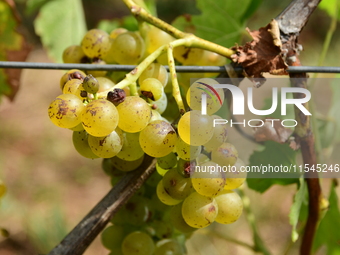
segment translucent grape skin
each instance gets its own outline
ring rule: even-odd
[[[162,179],[158,184],[156,190],[157,196],[161,202],[167,205],[175,205],[180,203],[182,201],[173,198],[168,194],[164,188]]]
[[[213,127],[212,118],[207,115],[201,115],[200,111],[194,110],[185,113],[179,121],[178,126],[178,132],[181,139],[186,143],[194,146],[198,146],[202,145],[210,140],[213,134]]]
[[[114,132],[113,130],[109,135],[102,137],[89,136],[88,138],[88,142],[91,149],[96,156],[103,158],[111,158],[117,155],[120,151],[123,145],[123,139],[122,132],[121,130],[117,128]]]
[[[226,174],[226,183],[224,187],[224,189],[229,190],[236,189],[240,187],[245,181],[247,176],[247,172],[243,171],[240,170],[241,166],[245,166],[244,162],[243,162],[239,157],[234,165],[235,169],[236,167],[236,172],[230,171],[229,170]]]
[[[153,78],[148,78],[142,81],[140,86],[141,94],[148,98],[152,99],[151,100],[155,101],[159,100],[164,92],[163,86],[161,82],[157,79]]]
[[[182,203],[175,205],[171,208],[170,213],[170,220],[174,227],[178,230],[183,233],[190,233],[198,229],[196,228],[194,228],[188,225],[184,219],[182,213]]]
[[[182,207],[182,214],[184,219],[188,225],[194,228],[201,228],[209,226],[215,219],[217,215],[218,211],[217,203],[214,198],[202,196],[196,192],[192,192],[184,201]]]
[[[211,152],[214,149],[218,147],[222,144],[226,142],[228,137],[228,128],[227,124],[219,124],[215,126],[213,131],[213,135],[210,140],[206,143],[205,142],[204,147],[207,152]],[[222,119],[222,118],[216,115],[213,115],[212,118],[215,119]]]
[[[76,96],[72,94],[63,94],[59,96],[49,105],[48,112],[49,117],[53,124],[59,127],[64,128],[72,128],[78,125],[81,121],[81,116],[85,109],[82,101]]]
[[[101,58],[105,57],[110,48],[111,44],[111,42],[109,36],[106,32],[99,29],[90,29],[85,35],[81,43],[82,49],[85,54],[90,58]]]
[[[137,96],[130,96],[125,98],[124,102],[120,103],[117,108],[119,115],[119,121],[118,125],[122,130],[126,132],[133,133],[139,132],[145,128],[148,124],[151,117],[151,110],[148,104],[141,98]]]
[[[177,241],[173,239],[164,239],[157,242],[155,252],[154,254],[157,255],[182,255],[183,253],[181,247]]]
[[[221,166],[232,166],[235,164],[238,157],[238,153],[235,147],[235,146],[230,143],[223,143],[218,147],[212,150],[211,156],[211,160]]]
[[[157,164],[163,169],[170,169],[176,166],[177,162],[177,156],[172,152],[162,157],[158,158],[157,159]]]
[[[84,157],[93,159],[98,158],[98,156],[94,154],[92,150],[89,145],[88,140],[88,135],[86,131],[84,130],[80,131],[74,131],[72,137],[73,144],[78,153]]]
[[[179,173],[178,173],[177,169],[173,168],[168,171],[167,172],[164,176],[162,182],[163,180],[163,186],[166,192],[173,198],[179,200],[183,200],[187,197],[194,191],[192,183],[191,178],[185,178]]]
[[[103,245],[103,246],[112,251],[112,250],[121,249],[121,245],[126,235],[125,236],[125,231],[123,226],[115,225],[111,225],[104,230],[101,235],[101,241]]]
[[[150,99],[148,99],[149,103],[152,104],[152,107],[155,108],[155,109],[158,113],[163,114],[167,107],[168,103],[167,95],[163,92],[161,96],[157,101],[153,101]]]
[[[151,237],[147,234],[143,232],[137,231],[134,232],[127,235],[123,241],[122,246],[122,251],[124,255],[152,255],[155,249],[155,246],[153,241]]]
[[[179,158],[180,158],[187,161],[193,160],[198,157],[198,156],[201,152],[201,146],[192,146],[186,143],[180,138],[179,137],[175,146],[175,150]]]
[[[207,172],[199,171],[195,171],[191,176],[191,178],[192,184],[197,193],[201,194],[201,195],[209,197],[213,197],[219,194],[223,189],[225,185],[226,181],[224,172],[215,171],[213,172],[205,171]],[[216,169],[217,164],[211,161],[209,161],[199,166],[201,167],[197,169],[203,170],[208,168],[209,167],[215,167],[211,169]]]
[[[140,76],[138,80],[139,84],[141,84],[145,79],[150,78],[155,78],[160,81],[164,88],[166,86],[168,82],[168,73],[164,66],[158,63],[153,63],[149,65],[149,67],[144,70]]]
[[[157,120],[150,123],[140,132],[139,140],[141,147],[145,153],[153,157],[161,157],[165,156],[171,152],[172,152],[177,140],[177,135],[175,131],[171,125],[167,122],[161,120]]]
[[[218,207],[218,213],[216,218],[215,221],[222,224],[229,224],[234,222],[241,216],[243,209],[243,205],[242,200],[239,195],[235,192],[230,190],[223,190],[222,193],[215,197],[216,202]]]
[[[202,58],[204,51],[203,49],[195,48],[191,48],[183,46],[180,46],[175,48],[173,53],[176,60],[184,65],[197,65],[197,62]]]
[[[61,77],[60,82],[60,88],[62,92],[64,87],[64,86],[68,80],[75,79],[83,80],[86,76],[86,75],[83,71],[76,69],[72,69],[68,71]]]
[[[121,150],[117,155],[117,157],[123,160],[129,161],[133,161],[138,159],[142,157],[144,154],[144,152],[140,146],[139,141],[139,133],[128,133],[124,132],[123,135],[124,143],[123,141],[123,146]]]
[[[138,63],[144,55],[145,49],[145,44],[143,40],[140,35],[134,32],[123,33],[118,35],[114,40],[108,54],[119,64],[133,65]]]
[[[125,222],[127,222],[131,225],[136,226],[140,226],[146,222],[149,218],[151,214],[148,205],[147,199],[141,196],[135,195],[124,205],[123,210],[124,214]]]
[[[115,157],[111,158],[112,163],[114,167],[121,171],[127,172],[132,171],[138,168],[142,163],[144,159],[144,153],[141,157],[136,160],[132,161],[128,161],[120,159],[121,158]]]
[[[65,83],[63,90],[63,94],[71,94],[75,95],[80,99],[82,100],[86,98],[81,96],[81,91],[84,91],[83,82],[82,80],[76,79],[72,79]]]
[[[64,63],[85,63],[87,59],[86,60],[86,56],[82,49],[82,47],[78,45],[74,45],[67,47],[63,52],[62,58]]]
[[[103,137],[108,135],[115,130],[118,124],[119,117],[118,116],[118,112],[115,106],[110,102],[104,99],[97,99],[99,100],[94,100],[87,104],[85,109],[82,114],[81,118],[84,128],[90,135],[98,137]]]

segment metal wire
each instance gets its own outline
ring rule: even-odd
[[[30,69],[45,69],[66,70],[73,69],[90,70],[113,71],[129,71],[133,70],[137,66],[131,65],[110,65],[88,64],[68,64],[50,63],[28,62],[4,61],[0,61],[0,68]],[[324,66],[290,66],[287,71],[291,73],[299,73],[303,72],[310,73],[340,73],[340,67]],[[226,72],[225,66],[176,66],[176,72],[209,73],[221,73]],[[236,67],[234,71],[242,71],[242,67]],[[168,66],[164,67],[169,70]]]

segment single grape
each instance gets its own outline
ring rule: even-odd
[[[184,219],[182,213],[182,203],[179,204],[175,205],[171,208],[170,213],[170,220],[174,227],[178,230],[183,233],[190,233],[196,230],[196,228],[194,228],[188,225]]]
[[[119,64],[133,65],[138,64],[144,55],[145,50],[145,46],[144,42],[142,38],[139,34],[132,32],[127,32],[118,35],[114,40],[110,49],[108,55],[113,58],[113,60]]]
[[[137,96],[130,96],[125,98],[124,102],[120,103],[117,108],[119,115],[119,121],[118,125],[123,131],[131,133],[135,133],[140,131],[144,129],[148,124],[151,117],[151,110],[148,104],[141,98]]]
[[[191,48],[183,46],[179,46],[175,48],[174,47],[173,55],[176,60],[184,65],[197,65],[197,64],[203,56],[204,51],[203,49],[195,48]]]
[[[155,121],[148,124],[140,133],[139,141],[142,149],[147,154],[153,157],[161,157],[165,156],[171,152],[172,152],[177,140],[177,135],[175,131],[171,125],[167,122],[160,120],[159,121]]]
[[[128,30],[124,28],[117,28],[113,30],[112,30],[110,34],[110,38],[113,39],[115,39],[118,35],[128,32]]]
[[[125,220],[127,222],[131,225],[136,226],[140,226],[148,220],[150,216],[150,213],[147,200],[146,198],[136,195],[134,195],[124,206],[123,208]]]
[[[87,58],[84,52],[83,51],[81,46],[77,45],[74,45],[67,47],[63,52],[62,58],[64,63],[82,63],[86,62]]]
[[[228,128],[227,124],[219,124],[215,126],[213,130],[213,135],[210,140],[206,143],[204,145],[205,150],[209,152],[211,152],[211,151],[227,141],[228,133]],[[216,115],[213,115],[212,118],[215,119],[222,119],[222,118]]]
[[[167,155],[159,158],[157,158],[157,163],[161,168],[166,169],[170,169],[176,166],[177,162],[177,156],[172,152]]]
[[[84,78],[83,85],[83,87],[86,92],[91,93],[93,94],[98,92],[99,88],[99,83],[97,79],[95,78],[90,74]]]
[[[94,100],[88,104],[87,104],[85,109],[82,114],[81,118],[84,128],[90,135],[98,137],[103,137],[108,135],[116,129],[119,119],[118,112],[115,106],[110,102],[104,99],[97,99],[99,100]]]
[[[64,87],[65,83],[72,79],[76,79],[83,80],[86,76],[86,75],[83,71],[76,69],[72,69],[68,71],[61,77],[60,82],[60,88],[62,92]]]
[[[194,162],[187,161],[180,158],[179,159],[177,165],[177,169],[178,173],[179,173],[184,177],[190,177],[191,174],[194,170],[195,165]]]
[[[157,242],[155,251],[154,255],[182,255],[183,253],[182,249],[180,245],[176,240],[172,239],[166,239],[162,240],[159,240],[161,241]]]
[[[164,92],[163,86],[161,82],[157,79],[153,78],[148,78],[142,81],[140,86],[141,94],[148,98],[149,98],[154,101],[155,101],[159,100]]]
[[[175,169],[170,169],[164,176],[162,182],[163,180],[163,186],[166,192],[173,198],[179,200],[183,200],[187,197],[194,191],[191,178],[185,178],[174,168]]]
[[[208,197],[201,195],[196,192],[192,192],[184,201],[182,207],[182,214],[185,221],[188,225],[194,228],[201,228],[206,227],[212,223],[215,219],[218,213],[218,209],[217,204],[214,198]]]
[[[109,79],[105,77],[96,77],[97,80],[99,84],[98,94],[100,92],[104,92],[109,90],[113,88],[115,84],[114,82]]]
[[[168,83],[168,73],[164,66],[158,63],[152,63],[143,71],[138,80],[139,84],[143,84],[141,83],[146,79],[151,78],[155,78],[160,81],[164,88],[165,88]]]
[[[72,137],[73,144],[78,153],[83,156],[87,158],[93,158],[91,159],[98,158],[98,156],[94,154],[88,142],[88,133],[84,130],[80,131],[74,131]]]
[[[168,170],[169,169],[165,169],[159,166],[157,162],[156,165],[156,169],[157,173],[161,176],[164,176],[165,174]]]
[[[194,110],[185,113],[179,121],[178,126],[178,132],[181,139],[186,143],[194,146],[198,146],[202,145],[210,140],[213,134],[213,129],[214,129],[211,116],[205,115],[201,115],[200,111]]]
[[[111,158],[117,155],[120,151],[123,145],[123,137],[122,132],[121,130],[117,128],[117,129],[106,136],[101,137],[97,137],[90,135],[89,134],[88,141],[89,145],[95,155],[102,158]]]
[[[132,161],[128,161],[120,159],[121,158],[115,157],[111,158],[112,162],[114,167],[121,171],[127,172],[132,171],[138,168],[142,163],[144,159],[144,153],[141,157],[136,160]]]
[[[201,146],[192,146],[186,143],[179,137],[177,141],[175,146],[175,150],[179,158],[180,158],[187,161],[193,160],[198,157],[198,156],[201,152]]]
[[[211,115],[218,111],[221,108],[224,101],[224,92],[222,88],[213,88],[213,85],[219,84],[215,79],[207,78],[203,78],[196,81],[191,85],[186,94],[186,98],[187,102],[191,109],[201,111],[202,105],[202,95],[205,94],[207,98],[206,100],[207,112],[208,115]]]
[[[230,190],[223,190],[222,193],[215,197],[216,202],[218,207],[218,213],[216,218],[215,221],[219,223],[225,224],[229,224],[234,222],[241,216],[243,209],[243,205],[242,200],[239,195],[235,192]]]
[[[247,172],[245,171],[241,171],[241,167],[246,165],[244,163],[239,157],[233,167],[234,170],[235,168],[235,171],[230,171],[226,172],[226,183],[224,187],[224,189],[229,190],[235,189],[240,187],[245,181],[247,176]]]
[[[192,184],[197,193],[198,193],[204,196],[211,197],[215,196],[220,193],[223,189],[225,185],[226,181],[224,172],[221,171],[221,172],[217,170],[217,164],[211,161],[209,161],[199,166],[199,168],[195,169],[196,171],[192,173],[191,178]]]
[[[211,160],[221,166],[233,166],[235,163],[238,157],[238,153],[235,147],[235,146],[230,143],[223,143],[218,147],[212,150],[211,155]]]
[[[151,237],[147,234],[143,232],[137,231],[132,233],[131,232],[128,236],[127,235],[123,241],[122,246],[122,250],[124,255],[152,255],[154,251],[155,247],[154,243]]]
[[[82,80],[76,79],[72,79],[67,82],[66,83],[63,89],[63,94],[71,94],[75,95],[80,99],[82,100],[86,98],[84,97],[83,97],[81,92],[84,91],[83,82]]]
[[[101,58],[105,57],[111,46],[111,42],[108,34],[104,31],[97,29],[90,29],[85,35],[81,43],[82,48],[84,53],[90,58]]]
[[[125,237],[126,236],[125,231],[123,226],[115,225],[111,225],[104,230],[101,235],[101,241],[104,247],[110,250],[121,249],[121,245]]]
[[[82,101],[76,96],[72,94],[62,94],[55,99],[49,106],[48,110],[48,114],[51,121],[57,126],[63,128],[72,128],[78,125],[81,121],[81,116],[85,109]]]
[[[173,227],[170,222],[163,221],[159,220],[154,220],[148,225],[154,230],[154,234],[157,238],[162,239],[166,238],[170,238],[173,232]]]
[[[158,101],[153,101],[150,99],[148,99],[149,103],[152,104],[152,108],[154,109],[161,114],[163,114],[166,109],[168,103],[167,96],[164,92],[161,95],[160,99],[156,100]]]
[[[144,154],[144,152],[140,146],[139,141],[139,133],[128,133],[124,132],[123,135],[123,146],[121,150],[117,155],[117,157],[123,160],[129,161],[133,161],[138,159],[141,158]]]
[[[158,184],[156,190],[157,196],[161,202],[167,205],[175,205],[181,202],[181,200],[178,200],[173,198],[168,194],[164,188],[162,179]]]

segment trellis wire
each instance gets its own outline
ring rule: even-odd
[[[66,70],[73,69],[90,70],[113,71],[129,71],[133,70],[137,66],[131,65],[115,65],[85,64],[70,64],[50,63],[28,62],[4,61],[0,61],[0,68],[28,69],[45,69]],[[300,73],[304,72],[309,73],[340,73],[340,67],[328,66],[290,66],[287,71],[290,73]],[[226,72],[225,66],[176,66],[176,72],[209,73],[221,73]],[[242,71],[242,67],[235,67],[235,71]],[[167,65],[165,68],[169,70]]]

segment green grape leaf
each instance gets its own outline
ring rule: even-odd
[[[62,62],[62,54],[64,49],[72,45],[80,44],[82,39],[86,32],[86,24],[82,4],[80,0],[53,0],[43,5],[41,8],[38,16],[34,23],[34,26],[37,34],[40,35],[43,45],[47,49],[50,56],[51,57],[58,62]]]
[[[183,31],[192,33],[204,39],[208,40],[226,47],[234,46],[239,41],[240,35],[244,32],[245,24],[245,20],[254,12],[261,2],[260,0],[253,1],[251,0],[241,0],[237,1],[231,0],[197,0],[197,8],[203,12],[199,15],[193,15],[191,16],[187,15],[178,17],[173,23],[174,26]]]
[[[329,123],[329,125],[333,125],[335,126],[332,133],[333,137],[333,141],[340,141],[340,110],[339,112],[340,106],[340,99],[339,101],[340,95],[340,90],[339,81],[340,75],[337,75],[335,79],[333,81],[331,85],[332,93],[332,104],[328,114],[330,119],[332,120],[332,123]]]
[[[296,242],[299,236],[298,232],[297,231],[297,227],[298,221],[300,216],[301,208],[305,200],[307,192],[307,188],[305,182],[303,178],[300,178],[299,181],[300,185],[298,190],[294,197],[294,201],[290,209],[289,217],[289,221],[292,226],[292,233],[291,237],[293,242]]]
[[[314,244],[314,250],[319,249],[322,245],[326,245],[327,249],[327,255],[340,255],[340,221],[339,200],[336,191],[336,185],[337,184],[333,183],[330,194],[329,199],[329,208],[324,217],[321,221],[316,233]]]
[[[318,7],[326,12],[329,16],[334,18],[335,17],[340,20],[340,1],[338,0],[329,0],[325,1],[321,1]]]
[[[296,158],[297,152],[291,149],[288,144],[280,144],[276,142],[270,141],[266,141],[264,144],[264,149],[261,151],[254,151],[249,160],[249,167],[253,167],[255,169],[259,169],[259,167],[267,166],[267,168],[270,166],[286,167],[290,168],[291,172],[283,173],[270,173],[254,172],[249,172],[247,177],[247,181],[248,187],[252,189],[261,193],[265,192],[270,187],[275,184],[283,185],[287,185],[299,182],[298,176],[299,178],[298,168],[296,168],[296,172],[294,172],[294,167],[292,167],[296,165]]]
[[[23,36],[15,30],[20,22],[19,16],[16,11],[14,2],[8,1],[0,0],[0,61],[25,61],[26,58],[30,50],[30,48],[25,41]],[[5,95],[12,100],[14,99],[15,95],[19,88],[20,80],[21,69],[0,69],[0,96]]]
[[[50,1],[48,0],[27,0],[26,7],[26,13],[28,14],[32,14],[34,12],[39,10],[42,6],[48,2]]]

